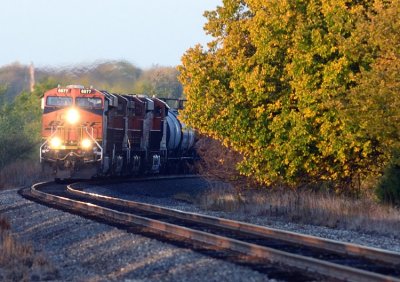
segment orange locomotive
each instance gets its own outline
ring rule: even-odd
[[[44,95],[42,103],[43,112],[42,127],[43,142],[40,148],[40,160],[43,166],[52,168],[56,179],[75,178],[90,178],[94,176],[121,175],[127,175],[149,173],[158,173],[162,171],[173,170],[194,157],[194,132],[186,127],[178,120],[176,112],[170,109],[166,102],[157,98],[151,98],[141,95],[130,95],[116,94],[76,85],[70,85],[49,90]]]

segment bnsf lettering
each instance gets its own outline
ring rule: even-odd
[[[89,94],[93,91],[90,89],[81,89],[80,92],[82,94]]]
[[[60,93],[68,93],[69,91],[69,89],[57,89],[57,92]]]

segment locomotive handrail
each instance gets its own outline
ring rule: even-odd
[[[42,150],[43,148],[49,141],[57,132],[57,130],[55,130],[46,140],[42,145],[41,144],[39,151],[40,149],[40,164],[42,161]]]
[[[48,143],[49,143],[49,140],[57,133],[59,128],[63,128],[63,126],[57,126],[56,130],[46,139],[40,147],[40,151],[39,153],[40,159],[40,163],[41,163],[43,158],[42,155],[42,150],[44,146]],[[99,161],[101,161],[103,157],[103,149],[101,145],[100,145],[89,131],[87,127],[83,127],[90,138],[96,145],[100,150],[100,157]],[[64,160],[67,156],[64,158],[60,160]],[[93,132],[93,127],[92,130]]]
[[[103,149],[102,147],[89,132],[87,128],[88,127],[84,127],[86,132],[87,132],[88,135],[97,146],[100,150],[100,158],[99,160],[101,161],[103,157]]]

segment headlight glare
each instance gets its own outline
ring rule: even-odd
[[[78,121],[80,117],[79,115],[79,111],[76,109],[72,108],[68,110],[66,115],[66,119],[70,124],[74,124]]]
[[[83,139],[81,143],[81,147],[84,149],[88,149],[92,147],[92,143],[90,139]]]
[[[55,137],[51,139],[50,142],[50,148],[53,149],[59,149],[61,147],[62,143],[61,139],[59,137]]]

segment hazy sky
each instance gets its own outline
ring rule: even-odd
[[[0,0],[0,66],[17,61],[24,64],[28,64],[32,61],[37,66],[62,66],[80,63],[90,63],[97,60],[120,59],[128,60],[139,67],[146,68],[156,64],[166,66],[174,66],[180,64],[180,58],[187,49],[198,43],[205,44],[210,40],[203,30],[203,26],[206,21],[202,15],[205,10],[213,10],[217,5],[221,5],[222,0],[65,0]]]

